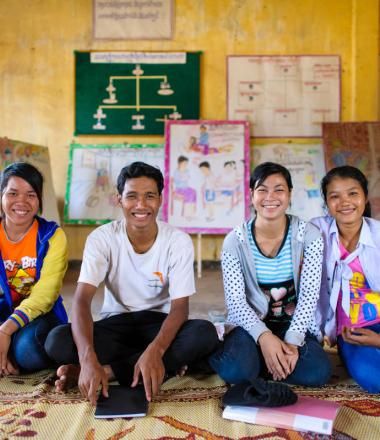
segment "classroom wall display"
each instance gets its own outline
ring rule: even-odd
[[[122,168],[135,161],[142,161],[159,168],[163,173],[164,167],[164,149],[162,144],[119,144],[85,145],[74,143],[70,145],[70,153],[64,215],[64,223],[75,224],[103,224],[110,221],[123,218],[123,214],[118,203],[116,185],[117,178]],[[159,217],[163,217],[160,212]]]
[[[249,194],[247,190],[249,175],[249,123],[244,121],[186,120],[188,121],[168,121],[166,125],[165,162],[165,170],[166,186],[164,192],[164,217],[169,223],[181,228],[190,233],[206,233],[213,234],[226,233],[249,216]]]
[[[95,39],[172,39],[173,29],[174,0],[158,0],[153,1],[141,0],[132,0],[128,1],[122,0],[93,0],[93,34]]]
[[[227,104],[228,119],[249,120],[251,124],[251,135],[258,137],[321,137],[323,122],[335,122],[340,120],[340,87],[341,69],[339,56],[331,55],[318,56],[304,55],[295,56],[227,56],[227,87],[228,91]]]
[[[36,167],[40,171],[44,178],[43,195],[43,211],[41,215],[48,220],[55,220],[59,225],[60,221],[56,197],[53,184],[48,147],[10,139],[4,137],[0,137],[0,170],[2,171],[4,168],[12,163],[20,161],[29,163]]]
[[[194,119],[199,118],[200,53],[180,52],[75,52],[75,134],[131,134],[135,135],[164,134],[165,120]]]
[[[292,179],[293,187],[289,212],[305,220],[309,220],[314,217],[319,216],[324,214],[324,204],[320,192],[320,182],[325,174],[324,155],[322,144],[274,144],[263,144],[255,145],[253,156],[255,166],[267,161],[278,163],[284,166],[290,171]]]
[[[323,144],[325,149],[326,165],[327,171],[336,166],[349,165],[354,166],[360,169],[368,179],[369,183],[369,198],[373,218],[380,219],[380,122],[345,122],[343,123],[327,123],[323,124]]]

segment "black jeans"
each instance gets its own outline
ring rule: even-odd
[[[121,384],[130,385],[133,378],[134,366],[139,357],[149,344],[154,340],[167,316],[165,313],[149,311],[141,311],[121,314],[94,322],[94,348],[101,365],[110,364],[117,380]],[[174,374],[184,365],[191,367],[207,358],[218,346],[218,337],[214,326],[210,321],[195,319],[186,321],[181,327],[172,343],[164,354],[163,361],[167,374]],[[71,331],[71,324],[67,324],[56,327],[49,333],[45,345],[45,350],[52,359],[59,364],[79,364],[77,349]]]

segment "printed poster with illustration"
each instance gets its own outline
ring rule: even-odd
[[[227,103],[228,119],[250,120],[251,135],[257,137],[321,137],[322,122],[340,121],[340,87],[341,75],[340,58],[336,55],[303,55],[289,56],[232,55],[227,57]]]
[[[255,166],[268,161],[278,163],[284,166],[290,171],[293,183],[293,187],[290,207],[289,212],[305,220],[309,220],[314,217],[324,215],[323,205],[324,205],[320,192],[320,182],[325,174],[324,156],[323,147],[319,144],[281,144],[269,144],[255,145],[253,156]]]
[[[325,150],[327,171],[336,166],[349,165],[354,166],[360,169],[368,179],[369,199],[371,206],[371,214],[373,218],[380,219],[380,122],[346,122],[344,123],[327,123],[323,124],[323,142]]]
[[[123,213],[118,203],[116,185],[117,178],[122,168],[135,161],[142,161],[159,168],[163,173],[164,163],[164,150],[162,144],[116,144],[88,145],[72,144],[70,148],[70,156],[64,215],[64,223],[79,224],[102,224],[115,220],[123,218]]]
[[[244,121],[216,121],[210,120],[198,121],[169,121],[166,125],[165,162],[165,175],[166,181],[164,201],[164,218],[171,224],[192,233],[225,233],[244,221],[249,215],[249,194],[247,190],[249,177],[249,123]]]

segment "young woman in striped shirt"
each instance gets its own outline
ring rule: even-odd
[[[265,162],[254,169],[250,181],[251,199],[255,212],[255,216],[229,233],[224,241],[222,253],[222,269],[228,322],[235,328],[226,335],[223,345],[209,360],[211,366],[227,382],[235,384],[254,380],[259,377],[308,386],[321,386],[329,380],[331,373],[330,362],[320,343],[322,336],[315,323],[315,312],[320,290],[323,248],[323,240],[317,228],[295,216],[286,214],[291,199],[292,183],[289,171],[279,164]]]

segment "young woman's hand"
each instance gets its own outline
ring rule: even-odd
[[[20,373],[19,369],[15,362],[8,356],[6,369],[3,371],[3,375],[7,376],[10,375],[19,375]]]
[[[289,366],[288,356],[291,356],[293,352],[288,347],[286,343],[270,332],[266,331],[260,335],[258,340],[266,365],[268,370],[272,375],[274,380],[284,380],[292,371]]]
[[[286,357],[288,361],[288,364],[290,371],[289,375],[290,374],[294,371],[296,365],[299,357],[299,353],[298,348],[297,346],[289,343],[285,343],[291,354],[286,354]]]
[[[0,331],[0,373],[1,375],[6,374],[8,362],[8,355],[9,349],[11,342],[11,336],[2,331]]]
[[[345,342],[355,345],[371,346],[376,347],[380,347],[380,334],[377,333],[369,329],[363,328],[357,328],[343,327],[342,336]]]

